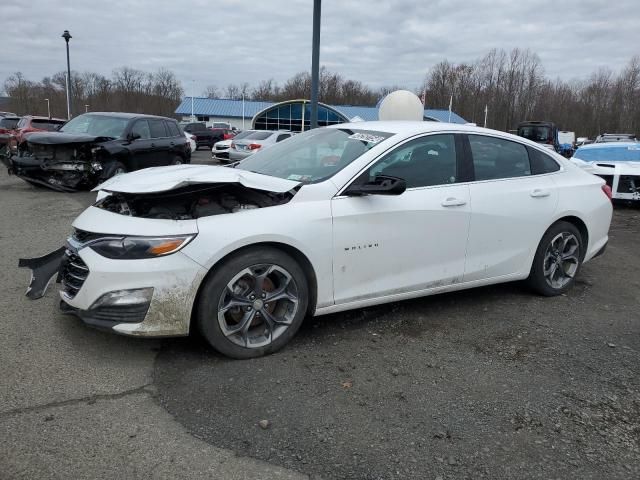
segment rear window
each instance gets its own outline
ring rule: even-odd
[[[205,124],[199,123],[191,123],[193,124],[188,124],[185,128],[185,130],[190,131],[202,131],[206,130],[206,128]]]
[[[17,126],[20,119],[18,118],[5,118],[7,117],[0,119],[0,127],[2,128],[9,129],[13,129]]]
[[[50,131],[55,131],[66,122],[62,122],[64,121],[47,120],[33,119],[31,122],[32,127],[35,128]]]
[[[552,133],[550,127],[542,126],[526,126],[518,128],[518,136],[520,136],[536,142],[546,142],[552,139]]]
[[[258,140],[263,140],[268,138],[274,134],[273,132],[267,131],[257,131],[252,133],[245,137],[243,137],[247,139]]]

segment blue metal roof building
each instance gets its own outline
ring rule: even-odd
[[[211,123],[215,121],[225,121],[239,127],[239,121],[246,120],[251,121],[255,115],[269,108],[279,104],[272,102],[232,100],[228,99],[217,99],[193,97],[193,113],[199,121],[203,121]],[[327,105],[328,109],[333,109],[349,119],[361,119],[365,121],[373,121],[378,120],[378,107]],[[425,109],[424,114],[425,120],[445,122],[449,121],[449,110]],[[192,112],[192,106],[191,97],[186,97],[174,112],[188,119]],[[451,116],[451,123],[468,123],[464,119],[452,111]],[[308,100],[299,100],[300,104],[308,104]],[[282,102],[284,103],[294,103],[297,101]]]

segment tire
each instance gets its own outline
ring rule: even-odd
[[[186,163],[182,157],[175,155],[170,164],[171,165],[181,165],[185,163]]]
[[[267,247],[256,247],[236,254],[223,261],[205,281],[198,298],[196,320],[200,331],[211,346],[219,352],[231,358],[240,359],[254,358],[273,353],[285,346],[297,332],[304,319],[309,301],[308,282],[303,270],[293,258],[278,249]],[[269,297],[276,297],[270,303]]]
[[[564,293],[572,287],[579,272],[584,256],[585,249],[582,237],[576,226],[568,222],[560,221],[551,226],[543,236],[538,246],[527,282],[532,289],[543,296],[556,296]]]

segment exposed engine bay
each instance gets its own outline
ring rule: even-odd
[[[236,212],[285,204],[291,200],[295,194],[296,190],[283,193],[277,193],[248,188],[238,183],[222,183],[218,184],[209,184],[191,185],[170,191],[150,193],[112,193],[98,201],[94,206],[122,215],[145,218],[183,220]]]
[[[27,148],[18,150],[8,158],[9,173],[17,175],[29,183],[46,186],[57,190],[68,191],[91,188],[100,182],[103,177],[105,162],[108,158],[107,152],[95,144],[105,139],[97,137],[94,142],[46,144],[27,141]]]

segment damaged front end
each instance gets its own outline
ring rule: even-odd
[[[109,156],[100,143],[107,139],[100,137],[79,138],[75,137],[69,138],[63,133],[40,134],[34,133],[28,136],[26,150],[18,150],[8,157],[9,174],[14,174],[31,184],[39,185],[62,191],[74,191],[82,189],[89,189],[98,184],[103,174],[104,160]]]

